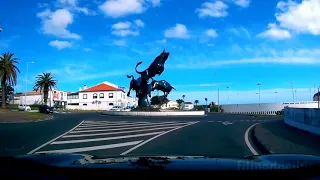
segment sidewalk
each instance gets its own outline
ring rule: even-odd
[[[283,120],[276,120],[268,122],[261,123],[254,127],[254,134],[253,134],[263,147],[272,153],[278,154],[282,153],[305,154],[316,155],[320,156],[320,136],[301,130],[295,128],[285,124]]]

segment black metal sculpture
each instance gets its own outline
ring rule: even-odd
[[[128,78],[132,78],[130,85],[129,91],[127,95],[130,96],[130,91],[132,90],[136,91],[136,97],[138,97],[138,106],[141,107],[145,107],[149,106],[148,98],[147,96],[151,97],[151,92],[155,90],[159,90],[164,92],[165,96],[167,96],[173,88],[168,82],[164,80],[158,81],[154,80],[155,75],[160,75],[163,73],[164,69],[164,65],[170,54],[170,53],[163,50],[163,51],[160,55],[156,57],[149,67],[145,70],[140,72],[136,69],[142,62],[137,63],[136,67],[135,68],[136,72],[141,75],[138,79],[134,79],[133,75],[127,75]],[[148,84],[149,79],[152,79],[152,83]]]

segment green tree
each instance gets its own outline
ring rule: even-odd
[[[160,105],[161,103],[160,98],[159,100],[159,96],[153,96],[150,101],[151,101],[151,105]]]
[[[20,59],[13,57],[15,55],[12,53],[6,52],[8,53],[3,53],[0,57],[0,78],[2,90],[2,108],[6,108],[6,102],[7,92],[6,87],[9,86],[13,86],[17,84],[17,73],[20,73],[20,71],[18,67],[15,65],[19,64],[18,61]]]
[[[183,101],[184,101],[185,95],[182,96]]]
[[[199,100],[195,100],[194,103],[196,105],[196,107],[199,102]]]
[[[8,85],[6,85],[5,89],[6,91],[6,95],[5,100],[6,102],[9,95],[9,97],[12,96],[14,93],[14,88],[12,86]],[[0,91],[2,94],[2,87],[0,87]]]
[[[41,74],[36,77],[37,79],[35,84],[33,88],[33,89],[37,91],[40,90],[41,93],[43,90],[44,96],[44,104],[47,104],[48,95],[49,89],[50,91],[55,88],[56,88],[57,84],[57,80],[53,77],[51,73],[45,73]]]

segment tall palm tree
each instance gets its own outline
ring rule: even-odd
[[[44,104],[47,104],[48,95],[49,89],[50,91],[55,88],[56,88],[57,84],[57,80],[55,80],[51,73],[45,73],[41,74],[36,77],[37,79],[35,84],[33,88],[33,89],[37,91],[40,90],[41,93],[43,90],[44,96]]]
[[[205,97],[206,105],[207,107],[207,103],[208,99],[206,98]]]
[[[17,68],[18,61],[19,59],[12,56],[15,54],[11,53],[7,52],[8,53],[3,53],[0,57],[0,78],[2,90],[2,107],[3,109],[6,108],[6,96],[7,98],[6,90],[6,86],[15,86],[17,83],[17,72],[20,73],[20,71],[18,67]]]
[[[197,105],[199,102],[199,100],[196,100],[193,102]]]
[[[184,101],[185,95],[182,96],[182,97]]]

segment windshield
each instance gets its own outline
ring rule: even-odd
[[[319,65],[320,45],[319,0],[190,0],[186,1],[170,0],[103,0],[99,1],[73,0],[25,1],[0,1],[2,15],[0,19],[0,80],[1,84],[0,103],[0,156],[11,156],[45,153],[86,154],[100,157],[141,155],[239,157],[268,154],[301,154],[320,155]]]

